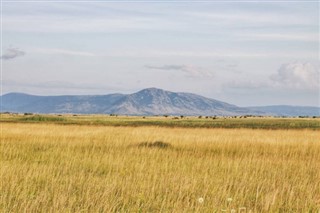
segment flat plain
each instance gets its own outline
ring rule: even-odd
[[[1,121],[0,173],[1,177],[0,212],[317,212],[320,208],[320,118],[239,118],[155,117],[138,117],[91,115],[61,115],[8,115],[2,114]]]

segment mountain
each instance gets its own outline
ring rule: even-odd
[[[140,91],[136,93],[125,96],[118,100],[114,106],[109,109],[109,112],[119,114],[137,115],[135,114],[150,115],[164,114],[175,115],[237,115],[254,113],[254,112],[245,108],[242,108],[226,103],[212,99],[209,99],[198,95],[187,93],[176,93],[154,88],[148,88]]]
[[[206,115],[210,116],[215,115],[221,116],[244,115],[288,115],[292,116],[303,115],[319,115],[319,108],[308,108],[309,111],[304,111],[304,108],[285,106],[259,107],[240,107],[220,101],[189,93],[179,93],[167,91],[155,88],[148,88],[132,94],[89,95],[67,96],[38,96],[20,93],[10,93],[2,96],[2,102],[1,111],[18,112],[47,113],[67,113],[90,114],[111,114],[134,115]],[[275,110],[278,107],[279,109]]]
[[[90,114],[101,113],[107,108],[111,108],[115,102],[125,95],[119,94],[102,95],[84,96],[39,96],[31,95],[20,93],[10,93],[2,96],[2,111],[19,112],[47,113],[77,113]]]
[[[249,109],[257,111],[262,111],[269,115],[288,116],[320,116],[320,107],[300,106],[279,105],[274,105],[276,106],[270,106],[250,107],[246,107]]]

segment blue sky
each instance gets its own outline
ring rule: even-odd
[[[260,2],[222,2],[216,1],[206,2],[176,1],[157,2],[153,1],[119,2],[44,2],[40,1],[24,2],[3,1],[2,6],[2,93],[15,92],[23,92],[41,95],[86,94],[131,93],[147,87],[156,87],[172,91],[191,92],[242,106],[283,104],[319,106],[319,2],[268,1]]]

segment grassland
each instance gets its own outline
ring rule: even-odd
[[[149,116],[145,117],[141,116],[120,116],[98,115],[32,115],[10,114],[1,114],[1,122],[22,123],[36,123],[40,122],[45,123],[51,123],[69,125],[84,125],[107,126],[133,126],[131,127],[146,126],[173,127],[194,128],[239,128],[262,129],[320,129],[320,118],[297,118],[257,117],[206,117],[202,116],[201,118],[189,116],[181,118],[180,116],[170,116],[166,117],[162,116]]]
[[[320,208],[320,131],[315,127],[317,123],[310,128],[295,128],[299,124],[276,129],[266,129],[263,125],[258,128],[200,128],[206,125],[175,127],[156,125],[117,125],[105,124],[106,120],[121,122],[118,118],[106,118],[102,116],[49,116],[39,120],[31,116],[15,116],[2,117],[1,127],[0,168],[1,179],[0,212],[251,212],[318,212]],[[169,118],[128,118],[121,119],[144,121],[149,119],[163,122],[177,122]],[[315,121],[319,123],[319,119],[288,119],[288,123],[303,121]],[[270,119],[246,118],[268,123]],[[189,118],[204,123],[210,120],[206,119]],[[98,124],[92,121],[104,119],[105,121]],[[237,119],[241,121],[249,121],[244,119]],[[215,122],[221,118],[210,121]]]

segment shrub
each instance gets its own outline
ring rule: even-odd
[[[156,142],[151,143],[153,142],[143,142],[139,144],[138,143],[138,147],[156,148],[160,148],[163,149],[172,147],[172,145],[171,144],[160,141],[154,141]]]

